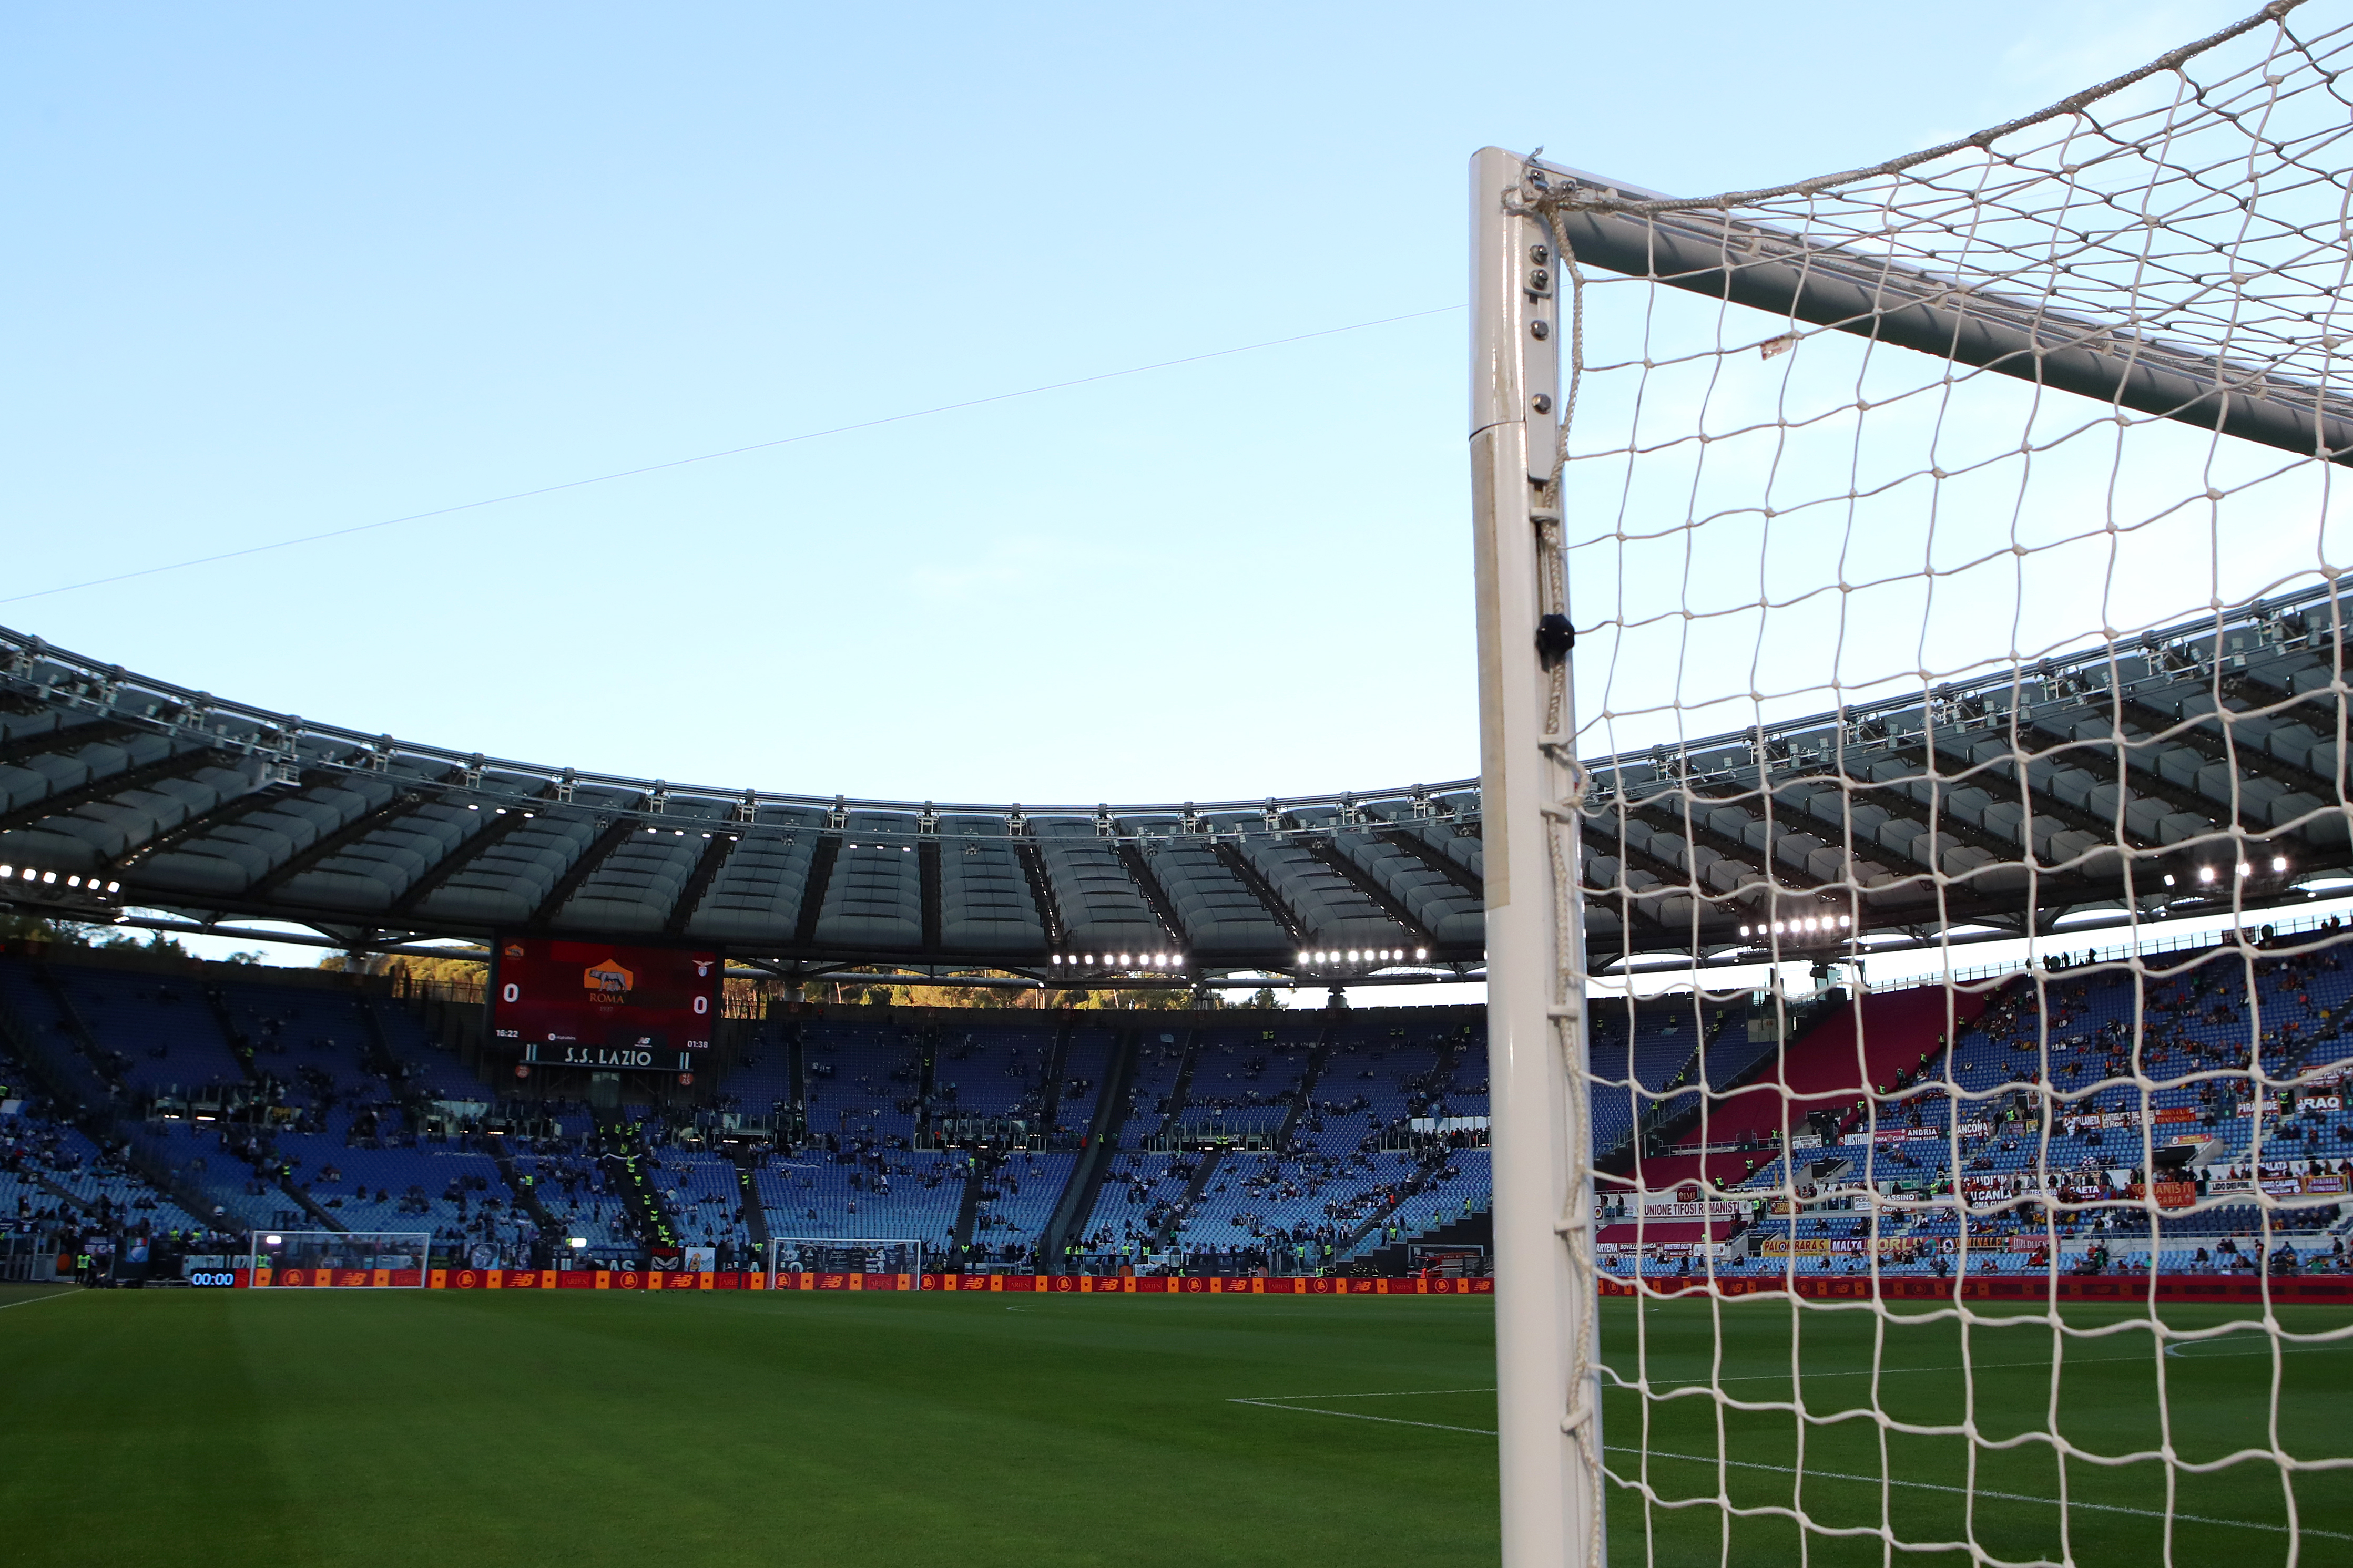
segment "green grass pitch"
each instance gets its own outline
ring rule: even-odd
[[[1493,1563],[1496,1556],[1491,1315],[1482,1298],[1241,1298],[566,1292],[66,1292],[0,1287],[0,1563],[240,1564],[955,1564]],[[1674,1500],[1725,1491],[1742,1509],[1795,1504],[1829,1529],[1890,1527],[1907,1541],[1961,1539],[1969,1501],[1963,1439],[1889,1436],[1854,1417],[1809,1426],[1800,1490],[1791,1415],[1775,1410],[1724,1414],[1733,1468],[1717,1470],[1717,1408],[1691,1395],[1650,1403],[1620,1391],[1606,1400],[1610,1461]],[[1870,1407],[1873,1316],[1808,1310],[1794,1338],[1786,1303],[1604,1304],[1608,1359],[1662,1392],[1707,1377],[1722,1323],[1723,1388],[1751,1403],[1788,1400],[1793,1353],[1817,1417]],[[2162,1468],[2102,1469],[2031,1446],[1978,1454],[1975,1534],[2000,1558],[2143,1565],[2165,1562]],[[1879,1539],[1800,1532],[1790,1521],[1654,1506],[1618,1490],[1610,1516],[1616,1563],[1880,1563]],[[2176,1451],[2193,1462],[2266,1441],[2274,1365],[2254,1337],[2232,1337],[2167,1359]],[[2055,1398],[2059,1429],[2102,1453],[2153,1447],[2161,1439],[2147,1335],[2072,1340]],[[2286,1563],[2286,1505],[2275,1468],[2261,1463],[2176,1481],[2174,1562]],[[1993,1441],[2044,1426],[2053,1400],[2047,1327],[2022,1322],[1972,1334],[1978,1430]],[[1886,1328],[1879,1407],[1909,1422],[1956,1424],[1969,1413],[1957,1331],[1946,1323]],[[2279,1437],[2294,1452],[2353,1455],[2353,1348],[2330,1345],[2282,1359]],[[2353,1473],[2337,1470],[2295,1482],[2303,1563],[2353,1563]],[[2095,1329],[2126,1314],[2085,1308],[2070,1323]],[[2176,1325],[2220,1322],[2223,1309],[2182,1309]],[[2296,1310],[2282,1321],[2311,1332],[2337,1320]]]

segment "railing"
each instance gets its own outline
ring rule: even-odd
[[[2044,952],[2045,963],[2052,957],[2064,958],[2068,971],[2089,966],[2078,954],[2087,955],[2091,963],[2121,963],[2161,954],[2239,945],[2253,946],[2265,926],[2271,929],[2274,940],[2326,928],[2332,916],[2316,914],[2268,918],[2228,929],[2143,935],[2133,940],[2078,949],[2063,942],[2063,934],[2037,940],[2038,947],[2061,949],[2058,952]],[[1944,975],[1926,975],[1886,987],[1872,986],[1873,993],[1928,984],[1969,984],[2027,973],[2040,966],[2022,961],[1956,969]]]

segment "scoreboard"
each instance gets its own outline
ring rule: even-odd
[[[723,964],[716,952],[508,935],[496,940],[491,985],[491,1028],[495,1040],[520,1047],[523,1062],[609,1069],[684,1070],[710,1046],[719,1008]]]

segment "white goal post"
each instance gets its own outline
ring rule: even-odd
[[[903,1238],[864,1239],[836,1237],[772,1237],[767,1244],[766,1258],[771,1286],[782,1276],[795,1273],[906,1275],[920,1284],[924,1249],[923,1242]]]
[[[1560,268],[1549,224],[1518,200],[1528,168],[1521,157],[1490,147],[1473,158],[1471,428],[1486,943],[1504,1563],[1514,1568],[1599,1561],[1602,1528],[1595,1278],[1589,1237],[1560,1226],[1591,1208],[1590,1117],[1583,1076],[1567,1069],[1581,1049],[1585,982],[1576,837],[1564,840],[1569,863],[1556,867],[1549,817],[1569,810],[1575,730],[1566,647],[1539,646],[1540,628],[1566,624],[1556,502],[1550,500],[1559,416]]]
[[[1503,1559],[1507,1568],[1602,1568],[1613,1500],[1657,1531],[1712,1511],[1727,1552],[1754,1521],[1998,1563],[2076,1558],[2107,1515],[2212,1527],[2176,1490],[2232,1472],[2287,1497],[2284,1520],[2244,1529],[2353,1541],[2297,1513],[2295,1485],[2353,1465],[2353,1447],[2295,1425],[2291,1380],[2271,1376],[2269,1427],[2222,1459],[2183,1458],[2167,1355],[2238,1331],[2275,1355],[2338,1346],[2353,1329],[2283,1322],[2275,1280],[2330,1251],[2314,1216],[2353,1193],[2353,974],[2344,927],[2290,912],[2351,885],[2347,479],[2353,436],[2353,26],[2278,0],[2240,23],[2010,124],[1885,163],[1763,190],[1682,201],[1493,147],[1472,159],[1470,427],[1486,922]],[[1975,1409],[1972,1333],[2017,1325],[1970,1289],[2001,1274],[2033,1280],[2052,1404],[2003,1444],[1902,1414],[1878,1391],[1885,1342],[1915,1322],[1885,1303],[1933,1295]],[[2130,1334],[2163,1441],[2100,1452],[2060,1429],[2056,1379],[2079,1338]],[[1686,1291],[1711,1304],[1715,1363],[1667,1373],[1639,1336],[1625,1367],[1604,1354],[1604,1285],[1644,1312]],[[2006,1490],[1978,1472],[2036,1443],[2084,1474],[2158,1473],[2147,1505]],[[1681,1077],[1644,1076],[1635,963],[1673,973],[1701,1037]],[[1835,1416],[1799,1384],[1798,1340],[1841,1312],[1878,1333]],[[1849,1519],[1804,1485],[1829,1429],[1878,1433],[1877,1473],[1819,1472],[1877,1487],[1876,1517]],[[2219,1327],[2166,1317],[2156,1275],[2238,1267],[2263,1294]],[[1760,1326],[1780,1312],[1788,1394],[1726,1367],[1727,1321]],[[2118,1267],[2146,1280],[2121,1325],[2071,1319],[2069,1277]],[[1960,1446],[1941,1481],[1903,1474],[1886,1436]],[[1710,1042],[1737,997],[1759,1042],[1719,1080]],[[1795,1458],[1770,1463],[1736,1434],[1759,1411],[1786,1415]],[[1715,1453],[1656,1450],[1652,1426],[1703,1411]],[[1906,1513],[1906,1487],[1963,1497],[1959,1531]],[[2019,1554],[2000,1510],[2047,1509],[2052,1544]],[[1812,1029],[1849,1058],[1817,1072],[1798,1055]],[[1835,1304],[1808,1289],[1807,1268],[1855,1282]],[[1903,956],[1911,996],[1866,984]],[[1604,1397],[1630,1429],[1604,1437]]]
[[[427,1284],[433,1233],[429,1231],[372,1231],[352,1232],[278,1230],[250,1232],[248,1264],[255,1281],[363,1289],[422,1288]]]

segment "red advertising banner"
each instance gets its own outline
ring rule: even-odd
[[[256,1288],[415,1288],[424,1281],[419,1270],[412,1269],[312,1269],[292,1268],[273,1270],[266,1268],[249,1272],[239,1270],[239,1282]]]

